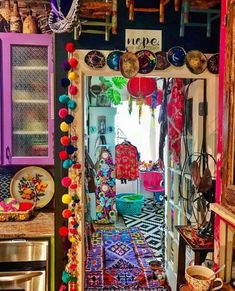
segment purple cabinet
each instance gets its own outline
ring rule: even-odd
[[[54,126],[53,106],[54,106],[52,89],[53,73],[52,46],[53,39],[51,35],[20,34],[8,33],[0,33],[1,49],[1,112],[2,116],[1,125],[1,149],[1,162],[5,165],[26,165],[31,164],[50,165],[54,165],[53,152],[53,138]]]

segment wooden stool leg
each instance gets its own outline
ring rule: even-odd
[[[134,20],[134,0],[130,0],[129,3],[129,20],[132,21]]]
[[[186,244],[184,240],[180,234],[179,241],[178,259],[177,280],[177,290],[179,290],[180,285],[182,285],[185,281],[185,266],[186,248]]]
[[[164,22],[164,4],[165,0],[160,0],[160,7],[159,14],[160,12],[159,22],[162,23]]]
[[[110,39],[110,28],[111,30],[110,25],[110,14],[107,14],[105,20],[105,41],[109,41]]]
[[[174,5],[175,11],[179,11],[180,5],[180,0],[175,0],[174,3]]]

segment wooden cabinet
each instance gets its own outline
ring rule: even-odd
[[[166,193],[167,198],[166,217],[167,224],[166,235],[166,261],[168,277],[171,286],[176,290],[176,278],[178,262],[179,234],[175,228],[175,225],[189,225],[194,224],[202,219],[200,216],[200,212],[195,209],[195,203],[193,203],[193,199],[195,191],[190,173],[189,166],[193,160],[196,160],[197,156],[196,154],[201,152],[203,140],[203,104],[207,104],[208,109],[206,119],[206,127],[204,127],[206,141],[206,148],[207,152],[215,156],[216,143],[217,93],[216,82],[214,88],[209,80],[204,79],[195,79],[191,84],[184,87],[188,92],[184,107],[185,119],[185,123],[184,130],[181,136],[181,144],[180,163],[176,164],[173,160],[167,149],[166,150]],[[194,258],[189,248],[186,252],[186,266]],[[211,168],[215,171],[215,166],[212,160]],[[207,97],[205,101],[205,96]]]
[[[53,165],[53,101],[52,84],[53,71],[52,48],[52,35],[14,34],[0,33],[1,49],[1,112],[2,116],[1,129],[2,133],[1,150],[1,161],[3,165],[9,165],[13,164],[18,165],[36,164],[49,165]]]

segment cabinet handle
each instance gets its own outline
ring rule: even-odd
[[[10,159],[10,149],[8,145],[6,148],[6,157],[9,161]]]
[[[51,73],[50,76],[50,88],[51,88],[50,93],[51,95],[50,97],[51,101],[50,99],[51,103],[51,119],[54,120],[54,73]]]

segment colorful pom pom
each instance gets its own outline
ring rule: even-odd
[[[73,43],[72,42],[68,42],[65,47],[66,51],[71,53],[75,51],[75,47]]]
[[[67,209],[64,209],[62,213],[62,217],[68,219],[71,215],[72,214],[71,210]]]
[[[63,271],[62,277],[62,281],[66,284],[71,280],[71,277],[69,273],[65,271]]]
[[[69,96],[66,94],[62,94],[64,95],[60,95],[59,98],[59,102],[63,104],[67,104],[70,100]]]
[[[65,88],[67,88],[70,84],[70,80],[67,78],[62,78],[61,81],[61,86]]]
[[[64,61],[62,65],[63,70],[67,72],[71,69],[71,66],[69,62],[68,61]]]
[[[70,144],[70,138],[67,136],[62,136],[60,139],[60,143],[64,146],[66,146]]]
[[[69,231],[67,227],[65,226],[63,226],[59,228],[59,232],[60,236],[62,236],[63,237],[68,235]]]
[[[61,151],[60,150],[59,155],[60,160],[66,160],[68,157],[68,153],[65,151]]]
[[[67,104],[69,109],[75,109],[77,105],[75,101],[73,100],[69,100]]]
[[[73,243],[76,241],[75,236],[74,238],[73,236],[69,238],[69,240],[72,244]]]
[[[73,58],[70,58],[68,62],[69,62],[69,64],[72,68],[76,68],[78,64],[78,60],[76,58],[72,57]]]
[[[72,182],[71,178],[69,177],[63,177],[61,181],[62,186],[65,187],[69,187]]]
[[[72,168],[77,169],[81,169],[81,164],[78,163],[72,166],[74,167]]]
[[[72,115],[68,114],[65,118],[65,122],[69,124],[73,122],[74,118]]]
[[[67,108],[61,108],[58,113],[59,117],[63,119],[68,115],[68,111]]]
[[[70,72],[68,75],[68,79],[72,81],[75,81],[78,77],[78,75],[74,72]]]
[[[67,160],[64,160],[63,164],[63,168],[67,169],[71,167],[73,163],[72,162],[70,159],[65,159]]]
[[[76,184],[72,184],[71,183],[70,188],[73,190],[77,189],[78,185]]]
[[[60,125],[60,128],[62,132],[68,132],[69,128],[69,126],[66,122],[62,122]]]
[[[78,137],[74,135],[74,137],[73,135],[71,139],[74,141],[77,141],[78,139]]]
[[[70,204],[72,200],[71,196],[68,194],[64,194],[62,197],[62,202],[65,204]]]
[[[69,91],[71,95],[76,95],[78,92],[78,90],[76,86],[72,85],[69,87]]]
[[[74,153],[76,150],[77,152],[77,148],[72,145],[68,145],[66,148],[66,152],[70,155]]]

